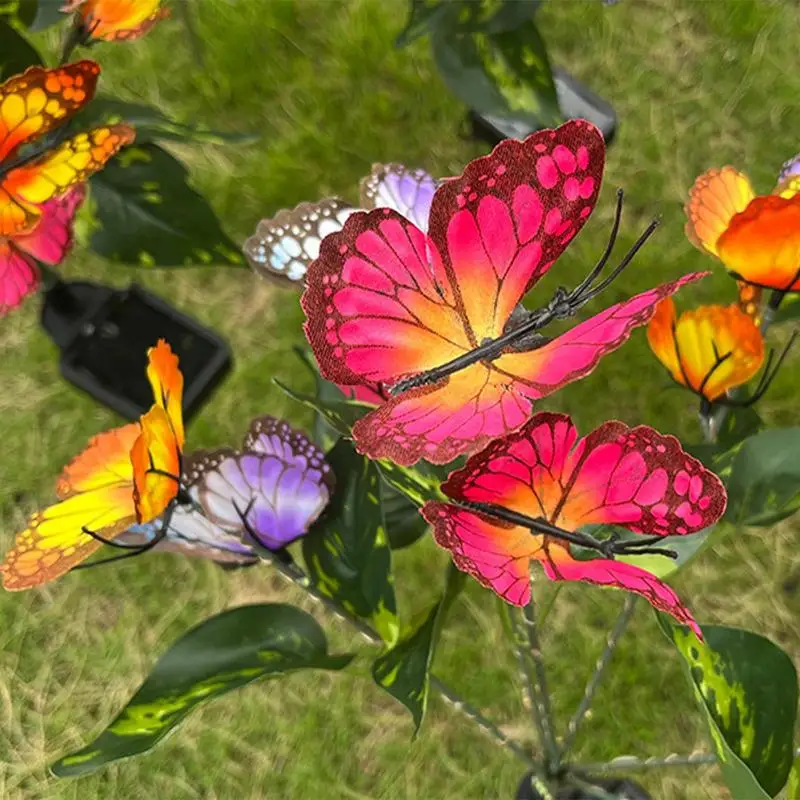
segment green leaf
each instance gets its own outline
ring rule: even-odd
[[[387,643],[396,641],[399,631],[391,565],[391,553],[388,545],[380,498],[379,477],[374,463],[356,453],[351,443],[343,439],[325,456],[336,477],[336,490],[325,514],[303,539],[302,549],[308,572],[318,591],[340,603],[349,613],[368,620]]]
[[[305,348],[295,347],[295,352],[305,367],[309,370],[315,381],[315,406],[314,439],[318,445],[327,451],[334,446],[340,435],[349,436],[352,424],[350,414],[351,409],[338,407],[340,413],[334,417],[335,427],[328,422],[320,409],[330,404],[349,404],[342,391],[333,383],[321,377],[309,352]],[[392,550],[402,549],[411,545],[423,535],[427,529],[427,523],[417,510],[417,506],[409,501],[406,497],[382,482],[381,487],[381,500],[389,545]],[[299,395],[279,384],[283,390],[296,399],[300,399]],[[365,406],[359,406],[355,411],[359,416],[370,409]],[[308,405],[311,399],[308,395],[302,395],[302,401]],[[344,419],[344,415],[348,415],[348,419]]]
[[[380,484],[381,499],[389,544],[392,550],[398,550],[412,545],[422,537],[428,529],[428,523],[421,515],[417,505],[382,480]]]
[[[795,759],[794,764],[791,770],[787,784],[787,789],[786,798],[800,798],[800,757]]]
[[[657,546],[675,550],[679,556],[675,559],[655,554],[646,554],[634,556],[615,556],[616,560],[636,566],[646,570],[662,580],[672,577],[712,544],[716,544],[719,540],[720,534],[729,532],[732,528],[728,526],[712,526],[696,533],[682,536],[678,535],[662,537]],[[623,529],[615,529],[621,539],[635,539],[639,535]]]
[[[273,377],[273,382],[289,397],[318,412],[335,432],[341,436],[350,438],[353,424],[362,416],[372,410],[373,406],[344,398],[342,400],[317,397],[291,389],[278,379]]]
[[[114,98],[100,96],[95,98],[75,120],[76,124],[82,129],[104,124],[114,124],[120,122],[127,122],[136,128],[138,145],[160,140],[185,141],[209,144],[232,144],[245,145],[254,143],[260,138],[258,134],[215,131],[201,126],[185,124],[171,119],[156,108],[145,104],[125,102]]]
[[[0,0],[0,17],[6,17],[17,21],[27,28],[30,28],[36,18],[38,10],[38,0]]]
[[[447,500],[441,491],[440,485],[450,467],[438,468],[423,461],[412,467],[404,467],[387,460],[375,460],[376,464],[382,479],[391,487],[398,491],[419,508],[430,500]]]
[[[350,663],[352,655],[329,655],[324,633],[313,617],[298,608],[282,604],[255,604],[228,610],[201,623],[175,642],[157,662],[149,676],[116,719],[88,746],[57,761],[50,769],[59,777],[83,775],[111,762],[148,751],[176,727],[198,705],[263,677],[272,677],[305,668],[340,670]]]
[[[409,0],[409,9],[405,27],[395,40],[395,47],[401,48],[406,46],[418,38],[430,32],[446,10],[448,0]]]
[[[514,27],[492,21],[475,31],[444,22],[433,31],[431,42],[435,61],[445,83],[464,103],[479,113],[502,117],[512,117],[535,128],[554,127],[562,121],[552,72],[544,43],[531,17]],[[459,13],[453,8],[449,16]]]
[[[178,266],[202,264],[245,264],[237,246],[223,231],[211,207],[204,198],[188,185],[188,170],[171,155],[156,145],[151,143],[127,147],[101,171],[90,178],[96,219],[90,245],[97,253],[113,261],[148,266]]]
[[[744,441],[733,456],[726,484],[728,495],[728,506],[725,519],[734,524],[748,526],[769,526],[794,514],[800,506],[800,427],[765,430]]]
[[[16,74],[21,73],[29,66],[43,64],[42,58],[24,36],[11,25],[7,19],[0,17],[0,82]]]
[[[466,574],[457,569],[451,562],[448,567],[443,597],[424,616],[421,622],[415,625],[392,647],[377,657],[373,663],[372,672],[375,682],[411,712],[415,726],[414,736],[419,732],[427,706],[431,670],[436,649],[445,617],[465,582]]]
[[[705,642],[701,643],[687,627],[674,625],[666,615],[658,614],[659,624],[683,657],[687,674],[698,702],[705,712],[715,750],[719,759],[724,778],[735,800],[754,800],[776,796],[786,782],[793,760],[793,738],[798,698],[797,673],[790,657],[770,640],[751,632],[735,628],[707,625],[702,626]]]

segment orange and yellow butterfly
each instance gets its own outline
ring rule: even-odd
[[[155,403],[140,420],[93,437],[85,450],[64,469],[56,488],[58,502],[31,516],[26,529],[17,535],[15,546],[8,553],[0,568],[5,589],[14,591],[28,589],[60,577],[94,553],[103,543],[85,531],[109,540],[127,530],[132,524],[149,522],[164,512],[179,494],[184,432],[182,413],[183,377],[179,369],[177,357],[163,339],[148,351],[147,375],[154,392]]]
[[[748,177],[731,166],[709,170],[697,178],[689,193],[685,208],[687,219],[685,230],[688,238],[697,248],[718,258],[737,280],[764,289],[772,289],[782,292],[800,292],[800,182],[795,181],[788,162],[773,193],[766,195],[757,195]],[[743,297],[740,291],[740,306],[753,302],[754,316],[758,316],[760,297]]]
[[[43,204],[85,180],[104,166],[123,146],[132,142],[136,136],[133,128],[124,124],[103,126],[73,135],[52,148],[37,149],[35,142],[69,120],[92,99],[100,72],[100,66],[91,60],[85,60],[53,69],[32,67],[0,84],[0,237],[7,237],[31,231],[39,221]]]
[[[159,21],[169,15],[168,9],[161,8],[161,0],[70,0],[61,10],[66,13],[77,12],[83,34],[87,40],[119,41],[136,39],[142,36]]]

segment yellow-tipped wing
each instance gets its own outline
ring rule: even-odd
[[[11,169],[0,181],[0,236],[19,234],[32,228],[40,216],[40,206],[55,196],[82,182],[99,170],[124,146],[133,142],[136,136],[133,128],[124,124],[104,126],[74,135],[57,147],[15,169]]]
[[[71,462],[61,475],[56,490],[61,501],[32,515],[25,530],[18,534],[15,545],[0,566],[4,588],[13,591],[27,589],[56,579],[87,558],[100,547],[100,543],[82,531],[84,527],[109,539],[125,531],[136,520],[133,498],[133,469],[130,458],[130,451],[140,432],[139,424],[130,424],[93,437],[85,451]]]

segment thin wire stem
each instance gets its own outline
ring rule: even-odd
[[[592,774],[622,771],[643,771],[667,767],[686,767],[717,764],[718,759],[715,754],[699,752],[688,755],[672,754],[662,758],[649,758],[643,759],[633,756],[620,756],[607,762],[579,763],[571,764],[570,769],[576,772]]]
[[[546,603],[542,604],[542,608],[539,612],[536,623],[538,629],[542,629],[550,613],[554,606],[558,596],[565,585],[562,581],[555,584],[550,593]]]
[[[633,615],[638,598],[634,595],[628,594],[625,599],[623,606],[607,638],[605,646],[595,665],[594,671],[586,685],[583,696],[576,711],[568,722],[565,738],[558,756],[562,759],[568,754],[574,743],[581,724],[592,703],[593,699],[615,650]]]
[[[259,547],[259,554],[278,571],[280,575],[305,592],[313,599],[317,601],[338,619],[345,622],[357,630],[365,640],[372,644],[382,645],[383,641],[380,635],[370,626],[362,620],[350,615],[339,603],[323,594],[314,586],[309,576],[295,563],[285,563],[269,552]],[[521,744],[507,736],[501,729],[435,675],[431,674],[430,684],[449,704],[479,727],[489,738],[512,753],[529,767],[538,767],[537,763]]]
[[[549,749],[547,745],[547,734],[545,730],[544,713],[537,689],[537,684],[532,662],[528,657],[527,646],[527,640],[523,631],[520,616],[516,610],[504,605],[504,611],[508,616],[513,642],[525,693],[526,704],[537,732],[542,750],[549,753]],[[550,774],[549,768],[546,774]]]
[[[545,736],[545,748],[553,770],[557,770],[560,762],[559,750],[557,745],[553,711],[546,676],[546,672],[537,630],[535,604],[533,590],[533,580],[531,577],[531,600],[523,609],[522,615],[525,627],[529,649],[535,672],[542,712],[542,719]]]

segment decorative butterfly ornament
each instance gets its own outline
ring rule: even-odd
[[[168,520],[161,519],[147,525],[134,526],[116,541],[120,544],[138,546],[155,541],[154,549],[206,557],[221,563],[244,564],[254,563],[258,558],[255,545],[277,552],[306,533],[328,504],[334,485],[333,473],[322,452],[306,435],[274,417],[265,416],[252,420],[239,452],[227,448],[211,452],[199,452],[188,457],[184,466],[184,483],[191,502],[175,508]]]
[[[627,265],[651,228],[610,276],[596,283],[608,257],[619,222],[618,216],[606,255],[574,292],[559,290],[549,305],[520,322],[514,311],[524,295],[544,275],[583,226],[598,198],[606,148],[598,128],[580,120],[534,134],[522,142],[506,139],[490,155],[471,162],[460,177],[447,180],[437,188],[431,204],[428,235],[399,214],[386,208],[350,215],[340,233],[331,234],[321,244],[319,258],[310,265],[301,302],[306,315],[305,331],[324,378],[351,387],[381,384],[393,397],[354,424],[353,434],[358,450],[372,458],[387,458],[406,466],[423,458],[437,464],[446,463],[520,427],[529,418],[533,402],[590,373],[603,356],[619,347],[636,327],[647,322],[659,300],[703,275],[690,274],[617,304],[550,341],[535,333],[549,321],[568,317],[600,291]]]
[[[184,433],[181,407],[183,382],[176,357],[163,339],[148,351],[147,375],[154,392],[155,404],[139,421],[92,437],[87,448],[64,469],[56,488],[58,503],[32,515],[25,530],[17,535],[15,546],[8,552],[0,568],[5,588],[13,591],[27,589],[54,580],[80,564],[105,543],[118,536],[135,523],[148,523],[179,499],[179,481]]]
[[[327,235],[341,230],[347,219],[358,209],[336,196],[313,203],[304,202],[292,209],[281,210],[273,217],[261,220],[254,235],[246,241],[243,250],[252,268],[260,276],[283,285],[302,286],[308,267],[318,256],[321,242]],[[374,164],[370,175],[361,181],[361,202],[363,209],[382,207],[391,208],[410,218],[423,230],[427,230],[427,220],[431,201],[437,182],[424,170],[413,170],[399,164]]]
[[[726,494],[720,479],[683,451],[678,440],[643,425],[632,429],[620,422],[607,422],[581,440],[568,415],[538,412],[525,426],[469,458],[464,467],[452,473],[441,488],[452,502],[428,502],[421,513],[433,525],[436,542],[453,554],[454,564],[513,605],[526,605],[530,599],[530,561],[539,561],[551,580],[577,580],[603,586],[612,586],[644,596],[655,608],[667,612],[701,636],[699,627],[672,589],[647,571],[633,565],[609,559],[577,560],[565,540],[542,534],[509,519],[529,519],[572,531],[591,524],[615,525],[654,538],[695,533],[717,521],[726,509]]]
[[[687,217],[686,234],[696,247],[718,258],[735,278],[755,286],[785,292],[800,292],[800,197],[796,163],[792,161],[785,165],[773,194],[757,196],[747,176],[730,166],[709,170],[695,180],[685,207]]]
[[[0,85],[0,237],[8,237],[31,231],[42,216],[42,204],[81,182],[103,167],[120,148],[134,140],[135,134],[131,127],[123,124],[104,126],[76,134],[52,148],[41,151],[35,147],[36,141],[69,120],[93,98],[100,67],[95,62],[86,60],[53,69],[33,67]]]

